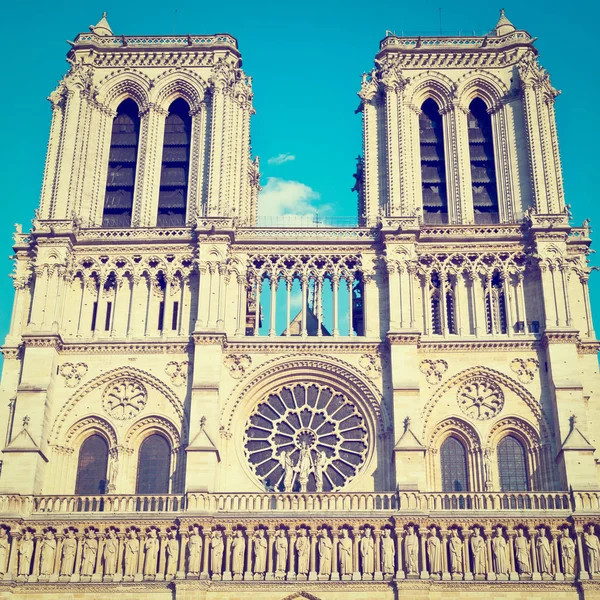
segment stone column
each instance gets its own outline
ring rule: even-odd
[[[295,565],[295,557],[296,535],[296,531],[291,529],[288,541],[288,565],[289,565],[287,577],[288,580],[296,580]]]
[[[512,531],[508,530],[507,533],[509,540],[508,546],[510,555],[510,572],[509,579],[517,581],[519,580],[519,576],[516,571],[515,562],[515,556],[514,539],[516,534],[514,530]]]
[[[125,533],[121,532],[117,533],[118,545],[118,558],[116,568],[116,574],[112,581],[120,581],[122,577],[123,573],[123,559],[124,547]]]
[[[331,581],[338,581],[340,578],[339,572],[338,557],[338,536],[339,534],[337,530],[333,529],[332,532],[332,560]]]
[[[361,580],[361,575],[359,561],[359,549],[360,535],[360,531],[357,527],[353,527],[353,573],[352,580]]]
[[[167,537],[166,533],[163,532],[159,534],[159,556],[158,569],[156,577],[156,580],[164,580],[165,576],[166,566],[166,549]]]
[[[7,570],[3,580],[11,580],[16,579],[17,575],[17,566],[18,548],[19,542],[21,538],[21,533],[16,530],[13,534],[11,531],[11,543],[8,564]]]
[[[396,579],[405,579],[404,567],[403,558],[402,543],[403,529],[397,526],[395,529],[396,540],[395,538],[396,548],[396,558],[397,564]]]
[[[138,560],[137,573],[134,577],[134,581],[139,581],[143,580],[143,570],[145,551],[144,553],[144,548],[146,537],[145,533],[140,532],[138,538],[139,536],[139,543],[140,543],[139,547]]]
[[[209,554],[211,538],[210,531],[208,530],[203,530],[204,543],[203,546],[203,562],[201,571],[200,575],[200,579],[210,579],[209,572]]]
[[[577,548],[578,554],[579,570],[580,568],[579,577],[580,580],[586,580],[591,578],[590,574],[586,571],[583,550],[583,545],[582,541],[583,533],[583,528],[576,528]]]
[[[29,581],[36,581],[39,575],[40,565],[41,543],[44,535],[36,533],[34,536],[34,542],[35,546],[33,559],[32,572]]]
[[[55,537],[56,539],[56,547],[54,565],[52,580],[57,580],[60,572],[60,567],[62,548],[63,541],[64,535],[58,532]]]
[[[448,530],[441,530],[442,544],[442,580],[451,580],[451,576],[449,572],[448,561]]]
[[[530,532],[530,549],[531,553],[532,573],[532,580],[541,580],[541,575],[538,571],[537,560],[537,554],[536,539],[537,531],[532,529]]]
[[[94,570],[94,573],[92,577],[92,581],[102,581],[103,567],[102,563],[102,559],[104,540],[104,536],[101,534],[97,536],[98,546],[97,548],[96,563]],[[142,553],[142,549],[140,545],[140,553]]]
[[[424,527],[420,527],[419,530],[420,545],[421,563],[421,570],[420,579],[429,579],[429,574],[427,569],[426,554],[426,530]]]
[[[473,574],[471,569],[470,550],[470,538],[472,534],[472,531],[468,529],[463,529],[463,545],[464,581],[473,581]]]
[[[374,580],[383,580],[383,577],[381,561],[381,530],[375,528],[374,533],[375,542],[374,545],[374,559],[375,561]]]
[[[491,547],[491,543],[492,531],[488,529],[484,531],[485,535],[486,542],[487,564],[488,568],[487,579],[490,580],[496,580],[496,575],[493,568],[493,560]]]
[[[230,581],[232,580],[231,567],[231,554],[232,534],[232,530],[225,530],[225,568],[222,579]]]
[[[265,579],[270,580],[274,579],[273,558],[273,548],[275,540],[275,532],[273,529],[269,529],[266,531],[267,539],[267,558]]]
[[[186,555],[186,550],[188,538],[188,533],[185,531],[180,531],[180,541],[179,564],[178,571],[176,575],[176,579],[185,579],[186,575],[186,567],[185,563]]]
[[[333,326],[332,337],[339,337],[339,311],[338,307],[339,303],[338,299],[339,293],[339,288],[340,278],[338,274],[333,274],[331,281],[333,301]],[[290,317],[288,312],[288,322]]]
[[[84,532],[76,532],[77,545],[76,554],[73,574],[71,578],[71,582],[80,582],[80,575],[82,552],[83,548]]]
[[[315,531],[311,529],[310,536],[310,570],[308,580],[317,580],[316,563],[316,551],[317,539]]]
[[[252,554],[253,538],[252,531],[248,528],[246,531],[246,570],[244,576],[244,580],[253,580],[252,565]]]
[[[560,533],[558,530],[554,529],[555,530],[551,530],[553,550],[554,556],[555,574],[554,579],[560,581],[564,581],[565,578],[562,572],[561,567],[560,556],[558,544]]]

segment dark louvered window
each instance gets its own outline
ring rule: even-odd
[[[171,448],[169,443],[162,435],[154,434],[144,440],[140,447],[138,465],[136,491],[137,494],[162,494],[169,493],[170,462]]]
[[[484,102],[476,97],[469,105],[468,126],[471,174],[475,223],[488,224],[499,222],[498,201],[491,118]]]
[[[528,491],[529,487],[527,471],[525,450],[521,442],[513,436],[509,435],[502,439],[497,448],[498,465],[501,491]]]
[[[138,107],[132,99],[126,99],[119,105],[116,116],[113,121],[105,199],[102,226],[107,227],[127,227],[131,225],[139,134],[139,124]]]
[[[446,492],[457,492],[469,490],[468,479],[466,451],[462,443],[454,437],[450,437],[445,440],[441,447],[440,452],[442,479],[442,489]]]
[[[171,104],[165,125],[159,198],[157,222],[157,226],[180,226],[185,224],[188,186],[190,143],[191,133],[191,121],[188,104],[183,99],[177,99]]]
[[[419,120],[423,209],[423,218],[426,223],[435,223],[439,224],[448,223],[448,214],[444,144],[442,117],[439,112],[439,108],[434,100],[428,99],[423,103]]]
[[[79,453],[75,493],[82,495],[91,495],[102,494],[105,492],[108,457],[108,445],[105,439],[101,435],[95,434],[86,439],[82,445]]]

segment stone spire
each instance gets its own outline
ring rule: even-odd
[[[503,36],[516,30],[515,26],[509,21],[505,14],[505,9],[500,9],[500,17],[493,31],[497,36]]]
[[[95,35],[102,36],[113,36],[113,33],[109,24],[106,18],[106,12],[103,12],[102,16],[98,23],[94,26],[90,26],[89,28]]]

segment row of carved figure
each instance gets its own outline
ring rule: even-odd
[[[202,528],[196,525],[187,529],[170,527],[163,532],[152,526],[145,531],[130,527],[121,532],[112,526],[103,532],[90,527],[81,532],[71,528],[58,532],[50,527],[39,533],[30,529],[10,531],[4,526],[0,526],[0,572],[4,578],[28,581],[129,581],[147,579],[195,578],[221,580],[305,579],[322,580],[371,580],[417,578],[465,580],[574,579],[600,578],[600,542],[591,523],[573,537],[569,525],[550,531],[544,525],[537,528],[521,526],[511,529],[498,525],[491,529],[454,526],[445,530],[433,524],[427,527],[409,524],[403,527],[375,529],[367,524],[362,527],[288,527],[281,525],[276,528]]]

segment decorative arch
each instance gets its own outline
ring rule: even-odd
[[[437,103],[441,110],[445,110],[451,105],[453,97],[452,91],[454,84],[452,80],[442,73],[435,71],[428,71],[416,77],[412,81],[407,87],[406,94],[410,104],[418,108],[428,99],[431,98]]]
[[[181,424],[183,439],[187,434],[187,420],[182,402],[170,387],[157,378],[142,370],[127,366],[117,368],[104,373],[92,379],[73,394],[60,410],[53,424],[49,437],[49,443],[56,444],[60,441],[62,428],[69,415],[80,401],[88,394],[100,387],[120,377],[132,377],[155,389],[167,399],[175,410]]]
[[[99,87],[99,97],[106,106],[114,112],[121,102],[130,97],[137,105],[140,111],[148,104],[151,85],[149,79],[145,76],[137,71],[129,71],[120,72],[112,77],[107,78]]]
[[[159,433],[164,436],[169,442],[173,450],[177,449],[181,444],[181,439],[180,434],[176,426],[169,420],[163,416],[155,415],[148,415],[134,422],[127,432],[124,437],[124,447],[130,449],[138,448],[145,439],[151,435]]]
[[[481,443],[479,435],[475,428],[466,421],[458,417],[450,417],[443,420],[434,427],[429,437],[429,447],[439,449],[441,445],[448,437],[455,436],[464,444],[467,450],[474,451],[479,451],[481,448]]]
[[[525,446],[525,448],[531,450],[539,447],[541,442],[539,433],[533,425],[521,417],[511,415],[499,419],[492,427],[488,435],[486,446],[496,448],[501,439],[509,435],[513,435],[521,441]]]
[[[151,95],[151,100],[160,108],[167,110],[174,100],[178,98],[182,98],[189,104],[191,113],[195,111],[204,99],[207,87],[206,83],[201,79],[188,71],[178,69],[167,72],[156,79],[155,86]]]
[[[98,415],[92,415],[81,419],[69,428],[65,437],[65,446],[72,448],[79,447],[86,438],[94,434],[99,434],[106,438],[110,449],[118,445],[118,436],[116,431],[109,421]]]
[[[542,440],[550,440],[553,436],[553,430],[548,420],[542,411],[540,404],[532,394],[515,380],[501,372],[484,366],[474,366],[463,371],[451,378],[437,390],[435,394],[428,400],[423,409],[423,439],[426,439],[426,435],[429,419],[435,407],[440,399],[451,389],[476,376],[488,378],[499,384],[504,386],[517,395],[527,405],[536,421],[538,422]]]
[[[467,109],[474,98],[481,98],[489,109],[493,109],[497,107],[502,98],[509,94],[509,90],[505,83],[498,77],[492,73],[479,70],[475,70],[466,74],[459,79],[456,85],[455,95],[458,100],[460,106]]]

